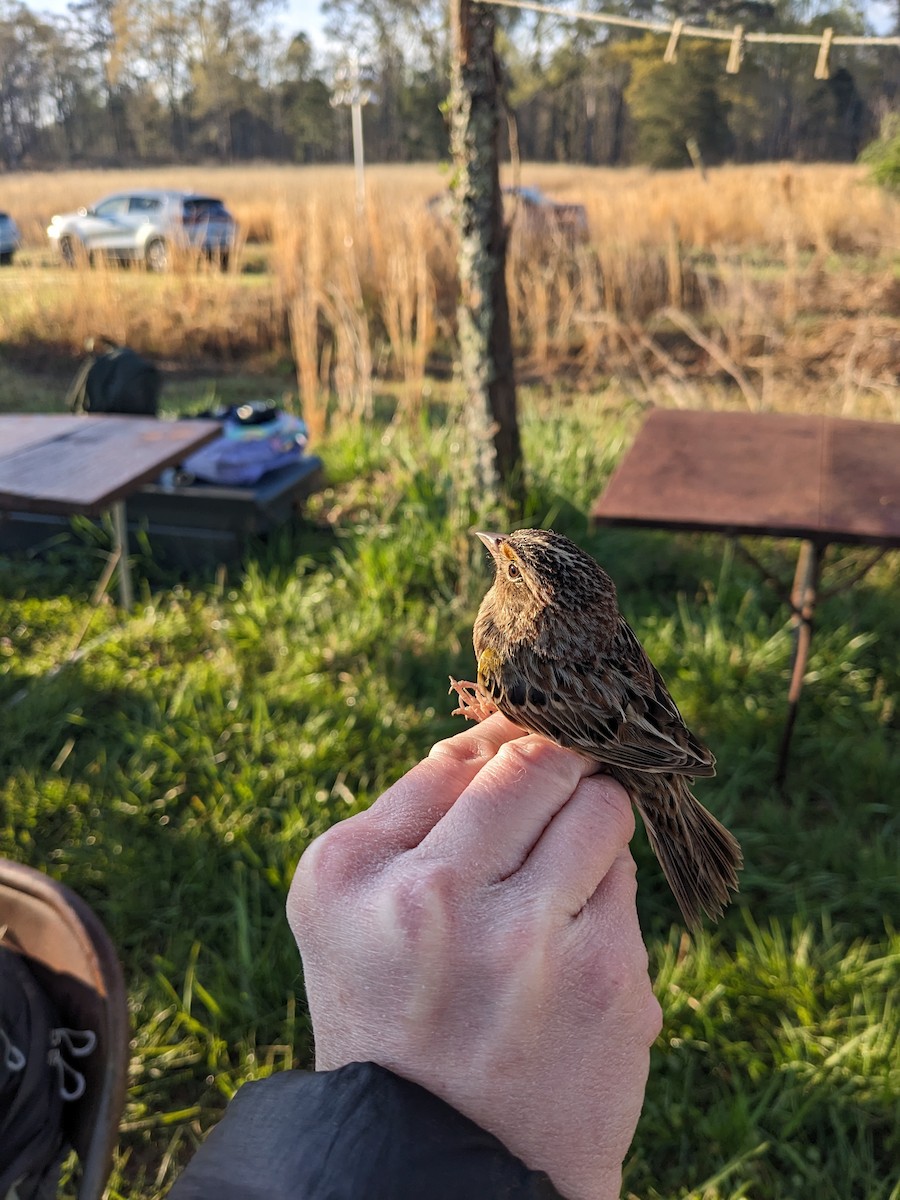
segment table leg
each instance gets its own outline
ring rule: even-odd
[[[814,542],[804,541],[801,546],[791,595],[792,617],[794,628],[794,644],[790,685],[788,696],[788,712],[779,752],[776,781],[779,786],[783,785],[786,776],[791,739],[798,708],[812,637],[812,622],[816,604],[821,552],[820,547]]]
[[[115,545],[118,555],[120,601],[123,608],[131,609],[133,601],[133,594],[128,551],[128,540],[126,510],[125,500],[121,500],[114,503],[112,507],[112,512],[115,540]]]

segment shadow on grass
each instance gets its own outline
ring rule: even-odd
[[[323,563],[331,556],[338,542],[331,526],[296,517],[265,534],[245,535],[240,552],[218,556],[214,540],[204,543],[201,538],[191,542],[143,530],[131,531],[129,540],[133,585],[138,598],[145,589],[166,589],[180,583],[206,589],[239,579],[251,562],[268,571],[278,568],[288,571],[296,560],[307,559]],[[33,545],[0,549],[0,600],[24,599],[46,601],[63,596],[82,601],[90,598],[112,553],[112,533],[106,517],[93,522],[87,518],[75,518],[67,525],[41,536]],[[108,594],[115,600],[118,595],[115,575]],[[0,547],[4,547],[2,523],[0,519]]]
[[[208,745],[200,744],[193,755],[185,753],[184,729],[175,730],[154,696],[121,686],[98,687],[75,665],[51,680],[6,677],[5,690],[25,689],[22,701],[2,708],[4,734],[0,754],[4,782],[0,790],[0,819],[5,853],[46,871],[78,892],[95,908],[114,939],[135,988],[161,968],[156,956],[167,946],[168,970],[181,971],[195,942],[204,947],[203,968],[222,983],[216,1019],[251,1023],[273,1009],[281,1010],[300,969],[284,915],[285,888],[306,838],[285,839],[264,802],[257,813],[234,793],[239,782]],[[272,843],[256,843],[268,823],[273,829]]]

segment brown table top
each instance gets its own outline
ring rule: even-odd
[[[671,529],[796,537],[813,540],[900,546],[900,424],[797,415],[709,412],[657,409],[652,411],[590,514],[598,523]]]
[[[96,515],[115,501],[128,496],[169,466],[174,465],[222,433],[219,423],[206,420],[168,421],[151,418],[112,415],[0,414],[0,510]]]

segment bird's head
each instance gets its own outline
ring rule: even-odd
[[[490,552],[495,565],[494,598],[495,618],[505,616],[519,627],[554,612],[569,625],[579,625],[582,618],[595,625],[606,620],[614,622],[618,614],[615,587],[611,579],[593,559],[565,536],[547,530],[526,529],[507,534],[479,532],[478,536]]]

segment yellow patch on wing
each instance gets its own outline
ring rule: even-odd
[[[502,664],[502,659],[499,653],[491,648],[485,648],[480,655],[477,663],[478,678],[497,673]]]

